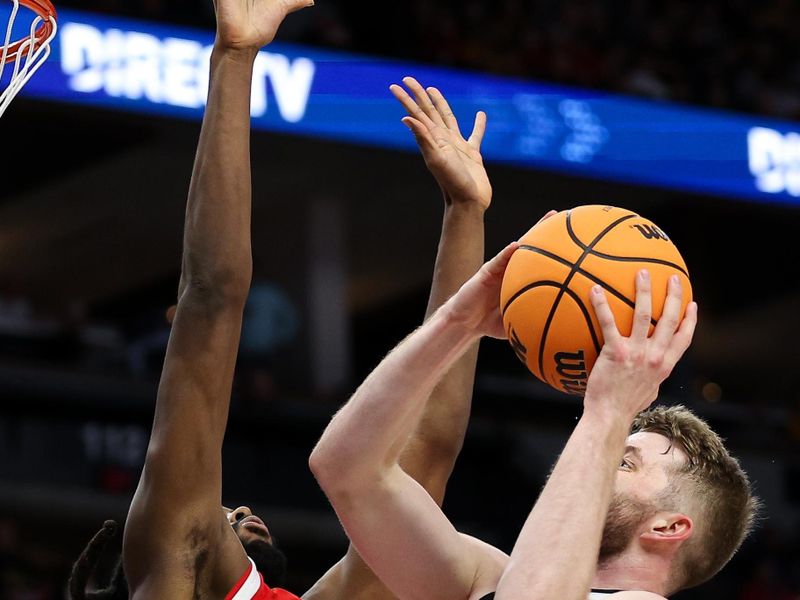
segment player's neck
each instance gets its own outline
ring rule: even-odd
[[[669,569],[669,563],[660,557],[644,553],[639,549],[632,548],[622,554],[598,565],[592,584],[592,589],[610,589],[626,591],[647,591],[665,596],[665,586]]]

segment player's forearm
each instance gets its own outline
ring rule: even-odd
[[[212,53],[209,94],[191,181],[185,221],[183,267],[179,292],[179,298],[188,285],[221,294],[230,293],[239,296],[247,294],[252,270],[250,239],[251,181],[250,162],[250,89],[255,51],[235,51],[216,48]]]
[[[416,426],[428,397],[442,376],[477,338],[477,334],[451,319],[445,306],[415,332],[394,349],[369,376],[328,426],[311,456],[310,466],[328,495],[340,489],[351,493],[358,485],[367,485],[397,462],[400,453]]]
[[[415,433],[403,451],[400,461],[402,468],[424,486],[437,502],[441,503],[445,486],[462,445],[469,418],[478,348],[477,340],[453,365],[432,392]],[[444,218],[426,315],[426,320],[479,269],[484,259],[484,208],[478,203],[453,203],[446,197]]]
[[[442,226],[429,299],[425,315],[426,320],[475,273],[484,262],[484,209],[476,205],[461,205],[446,201]]]
[[[509,564],[498,585],[496,600],[521,600],[531,598],[543,600],[585,600],[596,568],[601,538],[616,472],[623,453],[629,422],[622,418],[616,419],[584,413],[524,526],[513,550]]]

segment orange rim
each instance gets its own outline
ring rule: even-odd
[[[35,12],[43,19],[42,23],[38,26],[35,32],[35,39],[39,41],[34,45],[34,49],[38,49],[52,34],[54,26],[51,17],[55,20],[57,17],[56,9],[50,0],[18,0],[21,5]],[[26,37],[9,45],[6,59],[6,63],[16,61],[21,48],[21,56],[28,54],[31,48],[28,44],[30,36]]]

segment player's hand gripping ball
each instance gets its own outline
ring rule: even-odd
[[[536,225],[519,240],[520,247],[512,257],[503,278],[500,306],[508,338],[517,356],[536,377],[555,388],[571,394],[583,395],[589,374],[603,345],[602,332],[589,299],[591,288],[598,283],[603,287],[621,335],[630,337],[635,303],[635,276],[640,269],[650,271],[652,286],[652,314],[651,333],[662,313],[669,277],[675,274],[679,276],[683,291],[681,316],[693,297],[686,265],[677,248],[663,231],[650,221],[628,210],[607,206],[589,205],[558,213]]]

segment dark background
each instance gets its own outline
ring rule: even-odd
[[[168,328],[163,316],[177,289],[183,211],[199,124],[58,105],[18,98],[0,123],[0,435],[0,599],[60,599],[69,566],[106,517],[123,520],[141,468]],[[441,197],[419,156],[257,132],[253,136],[255,289],[244,328],[255,340],[242,348],[224,457],[226,505],[248,504],[267,521],[290,555],[291,589],[301,593],[341,556],[347,541],[307,468],[307,456],[329,418],[380,358],[422,320],[441,219]],[[488,165],[496,194],[486,218],[487,255],[522,234],[547,210],[600,202],[630,208],[655,221],[677,243],[690,269],[701,318],[692,349],[663,389],[663,402],[686,404],[713,424],[748,470],[767,506],[757,532],[715,581],[675,598],[756,600],[800,598],[800,398],[797,391],[800,209],[623,185]],[[794,29],[799,9],[791,1],[671,2],[590,0],[465,2],[431,0],[370,6],[320,0],[314,10],[289,17],[283,39],[789,118],[800,118],[800,65]],[[508,551],[579,411],[580,403],[532,380],[505,343],[489,340],[482,345],[470,430],[444,506],[458,526]],[[211,8],[180,0],[70,1],[65,6],[213,27]]]

